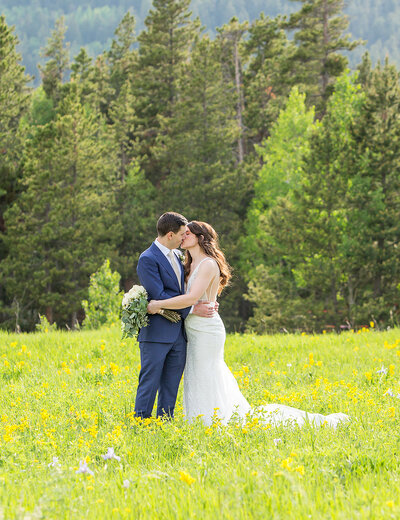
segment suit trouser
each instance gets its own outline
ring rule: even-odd
[[[179,386],[186,360],[186,341],[181,330],[178,337],[174,343],[165,343],[139,342],[141,363],[141,367],[135,405],[135,415],[145,418],[150,417],[152,412],[156,395],[158,390],[157,416],[162,416],[166,415],[173,417],[176,400]]]

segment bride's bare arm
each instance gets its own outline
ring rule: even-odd
[[[211,281],[216,275],[218,272],[218,266],[213,262],[204,261],[199,267],[197,276],[194,281],[189,293],[179,296],[163,300],[151,300],[147,309],[150,314],[156,314],[161,308],[168,309],[181,309],[195,304],[201,297],[207,289]]]

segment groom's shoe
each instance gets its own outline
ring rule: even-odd
[[[149,412],[140,411],[136,411],[135,409],[134,416],[136,418],[146,419],[151,418],[151,414],[147,413]]]

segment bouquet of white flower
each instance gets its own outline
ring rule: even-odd
[[[147,312],[148,298],[147,292],[143,286],[135,285],[128,292],[124,294],[122,302],[122,314],[121,318],[122,322],[121,326],[122,330],[122,339],[126,337],[136,337],[140,329],[148,325],[149,321]],[[171,310],[161,309],[160,314],[170,321],[176,323],[180,321],[181,317],[177,312]]]

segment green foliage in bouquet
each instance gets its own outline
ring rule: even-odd
[[[82,300],[82,306],[85,312],[85,318],[83,325],[85,328],[96,329],[104,325],[111,325],[118,322],[122,298],[123,293],[119,291],[120,274],[117,272],[112,272],[110,268],[110,263],[107,258],[98,271],[92,274],[90,278],[89,293],[88,300]]]
[[[126,337],[137,337],[140,328],[147,326],[149,322],[147,311],[148,297],[146,290],[142,286],[134,285],[129,292],[124,295],[122,302],[122,313],[121,317],[122,323],[121,325],[122,329],[122,340]]]

